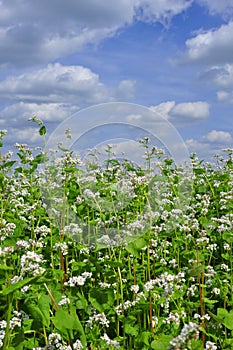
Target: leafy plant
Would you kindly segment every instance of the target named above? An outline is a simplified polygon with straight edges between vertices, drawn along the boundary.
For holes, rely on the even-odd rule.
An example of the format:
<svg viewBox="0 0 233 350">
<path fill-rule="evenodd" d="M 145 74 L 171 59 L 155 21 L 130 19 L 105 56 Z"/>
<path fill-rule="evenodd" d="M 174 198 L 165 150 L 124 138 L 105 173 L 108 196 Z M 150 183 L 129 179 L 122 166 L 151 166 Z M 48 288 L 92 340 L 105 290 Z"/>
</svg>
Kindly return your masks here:
<svg viewBox="0 0 233 350">
<path fill-rule="evenodd" d="M 193 154 L 191 158 L 193 172 L 188 173 L 156 149 L 150 149 L 147 137 L 140 142 L 145 149 L 145 168 L 135 166 L 128 160 L 121 161 L 115 158 L 111 149 L 107 148 L 107 158 L 104 166 L 99 164 L 94 156 L 84 169 L 78 156 L 73 152 L 60 148 L 59 157 L 55 154 L 53 162 L 45 148 L 38 153 L 26 145 L 16 144 L 17 158 L 13 159 L 12 152 L 0 155 L 0 302 L 0 348 L 5 349 L 144 349 L 231 349 L 233 345 L 233 296 L 232 228 L 233 218 L 233 173 L 232 150 L 225 150 L 225 157 L 218 156 L 215 164 L 204 163 Z M 44 139 L 47 129 L 40 120 L 32 118 L 39 126 L 39 133 Z M 1 146 L 5 131 L 0 131 Z"/>
</svg>

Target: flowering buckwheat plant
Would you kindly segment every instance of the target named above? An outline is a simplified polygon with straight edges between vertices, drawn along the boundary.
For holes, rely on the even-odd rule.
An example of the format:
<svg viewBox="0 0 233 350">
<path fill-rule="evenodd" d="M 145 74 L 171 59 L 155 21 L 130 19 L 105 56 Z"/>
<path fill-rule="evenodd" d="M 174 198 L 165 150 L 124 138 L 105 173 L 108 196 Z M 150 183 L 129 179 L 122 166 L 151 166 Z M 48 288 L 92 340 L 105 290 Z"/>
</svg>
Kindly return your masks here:
<svg viewBox="0 0 233 350">
<path fill-rule="evenodd" d="M 60 146 L 61 155 L 57 158 L 53 150 L 55 167 L 47 163 L 47 149 L 34 150 L 24 144 L 15 144 L 16 156 L 10 152 L 0 155 L 0 317 L 0 349 L 128 349 L 203 349 L 231 349 L 233 345 L 233 250 L 233 171 L 232 150 L 223 151 L 224 156 L 217 156 L 214 166 L 200 161 L 194 153 L 191 157 L 193 172 L 191 176 L 192 188 L 184 192 L 190 199 L 185 207 L 178 207 L 177 188 L 186 186 L 184 169 L 176 167 L 173 161 L 157 149 L 149 150 L 147 139 L 140 142 L 145 149 L 146 168 L 132 164 L 129 160 L 121 161 L 115 158 L 111 150 L 107 150 L 106 167 L 99 165 L 97 156 L 84 169 L 78 155 Z M 39 132 L 42 137 L 47 133 L 42 121 L 32 118 L 39 127 Z M 45 175 L 49 177 L 50 188 L 46 187 Z M 4 138 L 6 131 L 1 130 L 0 139 Z M 79 217 L 79 222 L 67 220 Z M 47 202 L 43 200 L 45 191 Z M 71 137 L 68 130 L 66 136 Z M 96 235 L 95 243 L 92 236 Z"/>
</svg>

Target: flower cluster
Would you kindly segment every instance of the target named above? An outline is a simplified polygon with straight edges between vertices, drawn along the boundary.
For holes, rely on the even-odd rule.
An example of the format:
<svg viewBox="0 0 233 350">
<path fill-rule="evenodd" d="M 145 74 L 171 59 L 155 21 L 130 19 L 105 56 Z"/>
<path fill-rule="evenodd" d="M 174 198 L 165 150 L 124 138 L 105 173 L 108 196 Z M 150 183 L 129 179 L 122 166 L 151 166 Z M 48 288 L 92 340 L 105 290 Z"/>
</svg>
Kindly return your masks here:
<svg viewBox="0 0 233 350">
<path fill-rule="evenodd" d="M 63 295 L 62 298 L 58 303 L 59 306 L 65 305 L 69 305 L 70 303 L 70 299 L 67 297 Z"/>
<path fill-rule="evenodd" d="M 92 277 L 92 273 L 90 272 L 83 272 L 85 273 L 81 273 L 83 274 L 79 276 L 74 276 L 69 278 L 69 280 L 64 284 L 69 286 L 72 287 L 73 287 L 77 285 L 78 286 L 83 286 L 85 283 L 87 278 L 91 278 Z"/>
<path fill-rule="evenodd" d="M 38 254 L 32 251 L 27 251 L 25 255 L 24 253 L 21 257 L 20 266 L 21 264 L 21 274 L 19 275 L 23 276 L 26 274 L 28 274 L 32 276 L 36 276 L 44 273 L 45 269 L 44 267 L 40 266 L 40 263 L 46 262 L 45 261 L 43 258 L 42 254 Z"/>
<path fill-rule="evenodd" d="M 87 322 L 87 326 L 91 328 L 93 327 L 93 323 L 98 323 L 104 327 L 109 327 L 110 322 L 109 321 L 106 317 L 106 316 L 103 312 L 99 314 L 94 314 L 93 316 L 89 317 L 88 321 Z"/>
<path fill-rule="evenodd" d="M 50 333 L 48 337 L 48 348 L 46 345 L 46 350 L 47 348 L 51 349 L 66 350 L 79 350 L 84 349 L 84 348 L 80 340 L 78 338 L 73 344 L 71 348 L 71 346 L 66 344 L 62 339 L 61 335 L 57 333 Z M 44 350 L 40 347 L 36 347 L 38 348 L 33 348 L 33 350 Z"/>
<path fill-rule="evenodd" d="M 3 241 L 8 237 L 11 235 L 13 235 L 14 231 L 16 227 L 17 226 L 13 223 L 8 222 L 4 219 L 2 219 L 2 222 L 0 224 L 0 240 Z"/>
<path fill-rule="evenodd" d="M 134 307 L 143 299 L 147 300 L 146 299 L 146 295 L 142 292 L 138 292 L 140 293 L 136 293 L 136 296 L 134 300 L 133 301 L 127 300 L 124 302 L 119 304 L 115 309 L 115 310 L 118 316 L 119 315 L 124 311 L 130 308 Z"/>
<path fill-rule="evenodd" d="M 231 341 L 232 297 L 232 240 L 233 218 L 232 210 L 233 188 L 233 152 L 229 152 L 229 159 L 219 158 L 216 166 L 200 163 L 195 156 L 191 158 L 192 172 L 187 172 L 155 148 L 150 151 L 147 137 L 142 142 L 145 149 L 145 168 L 124 160 L 112 159 L 111 146 L 108 150 L 108 158 L 104 164 L 98 164 L 97 153 L 93 151 L 94 157 L 83 170 L 79 157 L 61 146 L 57 151 L 43 151 L 38 148 L 35 153 L 26 144 L 16 144 L 18 160 L 14 161 L 12 151 L 0 157 L 0 236 L 1 288 L 0 293 L 2 304 L 0 326 L 0 348 L 4 343 L 5 348 L 63 349 L 70 350 L 106 348 L 144 349 L 164 342 L 168 348 L 175 350 L 198 348 L 212 350 L 228 348 Z M 41 121 L 33 118 L 40 128 L 40 133 L 44 134 L 45 130 Z M 66 137 L 70 138 L 70 133 L 67 129 Z M 0 139 L 6 132 L 0 132 Z M 51 154 L 53 159 L 47 160 Z"/>
<path fill-rule="evenodd" d="M 171 346 L 170 346 L 169 350 L 176 350 L 180 349 L 185 345 L 191 340 L 194 339 L 198 339 L 199 335 L 199 327 L 196 323 L 190 322 L 187 324 L 185 324 L 181 331 L 181 332 L 177 337 L 173 338 L 171 342 L 170 343 Z"/>
<path fill-rule="evenodd" d="M 104 335 L 100 337 L 103 341 L 104 340 L 107 345 L 115 348 L 116 349 L 120 347 L 120 343 L 117 341 L 111 340 L 107 334 L 105 332 Z"/>
</svg>

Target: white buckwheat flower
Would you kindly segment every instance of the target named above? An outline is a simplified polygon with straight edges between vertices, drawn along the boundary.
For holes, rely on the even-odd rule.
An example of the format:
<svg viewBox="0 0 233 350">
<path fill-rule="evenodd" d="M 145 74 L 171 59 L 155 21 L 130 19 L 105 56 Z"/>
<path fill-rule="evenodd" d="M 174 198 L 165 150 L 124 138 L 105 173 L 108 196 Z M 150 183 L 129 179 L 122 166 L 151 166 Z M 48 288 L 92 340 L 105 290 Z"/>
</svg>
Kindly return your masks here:
<svg viewBox="0 0 233 350">
<path fill-rule="evenodd" d="M 134 292 L 136 294 L 137 294 L 139 290 L 139 286 L 137 285 L 132 285 L 130 288 L 130 290 Z"/>
<path fill-rule="evenodd" d="M 217 350 L 217 348 L 216 344 L 210 341 L 207 341 L 206 344 L 206 346 L 204 350 Z"/>
</svg>

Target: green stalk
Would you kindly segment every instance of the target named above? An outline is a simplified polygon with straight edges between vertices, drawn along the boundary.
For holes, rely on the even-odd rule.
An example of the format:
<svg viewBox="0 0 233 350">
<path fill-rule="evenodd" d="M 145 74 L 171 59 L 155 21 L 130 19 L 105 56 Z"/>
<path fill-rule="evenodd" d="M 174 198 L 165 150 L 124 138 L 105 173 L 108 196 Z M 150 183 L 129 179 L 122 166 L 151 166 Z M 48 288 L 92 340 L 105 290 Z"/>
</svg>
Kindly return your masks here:
<svg viewBox="0 0 233 350">
<path fill-rule="evenodd" d="M 2 350 L 7 350 L 10 343 L 10 335 L 11 331 L 10 328 L 10 324 L 12 309 L 12 305 L 13 293 L 12 295 L 11 293 L 7 295 L 6 300 L 6 320 L 7 324 L 6 327 L 4 340 Z"/>
<path fill-rule="evenodd" d="M 48 340 L 46 332 L 45 326 L 43 326 L 43 330 L 45 341 L 46 347 L 48 344 Z"/>
<path fill-rule="evenodd" d="M 230 277 L 231 275 L 230 280 L 230 291 L 232 292 L 233 284 L 233 268 L 232 253 L 232 241 L 230 244 L 230 255 L 229 253 L 230 259 Z M 231 294 L 231 302 L 233 302 L 233 293 L 232 293 Z"/>
<path fill-rule="evenodd" d="M 205 311 L 204 293 L 204 288 L 203 288 L 205 280 L 204 269 L 205 266 L 203 261 L 202 266 L 203 267 L 202 270 L 201 274 L 202 275 L 198 274 L 198 287 L 199 291 L 200 309 L 201 316 L 202 318 L 204 317 Z M 204 347 L 205 341 L 205 334 L 203 331 L 201 334 L 203 347 Z M 199 266 L 200 261 L 198 252 L 198 250 L 196 255 L 198 264 Z M 205 323 L 204 319 L 202 319 L 202 326 L 205 330 Z"/>
<path fill-rule="evenodd" d="M 50 223 L 50 244 L 51 252 L 50 250 L 51 261 L 51 265 L 53 272 L 54 270 L 54 260 L 53 245 L 53 237 L 52 230 L 52 226 Z"/>
<path fill-rule="evenodd" d="M 120 292 L 121 298 L 121 302 L 124 303 L 123 292 L 123 286 L 121 274 L 120 268 L 118 266 L 118 275 L 120 286 Z M 120 261 L 120 256 L 119 259 Z"/>
<path fill-rule="evenodd" d="M 123 286 L 121 272 L 119 266 L 118 268 L 118 276 L 120 287 L 120 293 L 121 303 L 124 304 L 123 290 Z M 123 328 L 123 332 L 124 346 L 126 345 L 125 332 L 124 326 Z M 120 249 L 119 256 L 119 262 L 121 258 L 121 251 Z"/>
</svg>

